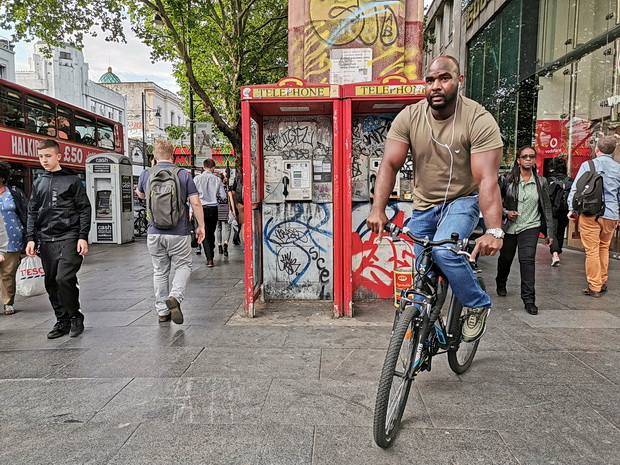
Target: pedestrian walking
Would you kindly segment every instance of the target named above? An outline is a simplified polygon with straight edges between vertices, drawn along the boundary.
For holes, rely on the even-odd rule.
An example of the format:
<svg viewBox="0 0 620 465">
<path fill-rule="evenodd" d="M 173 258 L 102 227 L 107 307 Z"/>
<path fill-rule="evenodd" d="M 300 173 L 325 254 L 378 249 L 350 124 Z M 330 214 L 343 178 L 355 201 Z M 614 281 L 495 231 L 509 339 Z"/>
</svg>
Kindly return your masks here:
<svg viewBox="0 0 620 465">
<path fill-rule="evenodd" d="M 191 276 L 192 260 L 188 200 L 198 225 L 196 229 L 196 237 L 199 244 L 204 238 L 204 220 L 198 192 L 189 172 L 174 165 L 173 160 L 174 146 L 167 140 L 159 139 L 154 144 L 154 156 L 156 165 L 142 172 L 139 178 L 136 193 L 139 198 L 147 198 L 147 215 L 149 219 L 147 246 L 152 259 L 154 271 L 153 278 L 155 298 L 155 306 L 160 324 L 171 320 L 177 324 L 182 324 L 184 320 L 181 304 L 185 296 L 185 290 Z M 170 279 L 171 267 L 175 270 L 173 280 Z"/>
<path fill-rule="evenodd" d="M 520 148 L 512 170 L 499 178 L 500 189 L 502 194 L 505 237 L 498 260 L 496 282 L 498 296 L 506 296 L 507 292 L 506 286 L 515 254 L 518 247 L 521 281 L 521 298 L 528 313 L 534 315 L 538 314 L 538 308 L 535 303 L 535 261 L 538 239 L 541 232 L 545 237 L 545 245 L 550 246 L 553 242 L 554 233 L 552 211 L 549 197 L 547 180 L 537 175 L 535 170 L 536 152 L 532 146 Z"/>
<path fill-rule="evenodd" d="M 618 225 L 620 197 L 620 164 L 613 160 L 612 155 L 616 149 L 617 141 L 616 136 L 604 136 L 599 139 L 595 148 L 595 159 L 581 165 L 569 194 L 568 203 L 571 209 L 567 216 L 572 221 L 579 220 L 580 237 L 586 253 L 585 264 L 585 270 L 588 286 L 582 293 L 592 297 L 600 297 L 602 292 L 607 291 L 607 287 L 609 260 L 609 247 L 615 230 Z M 587 176 L 592 169 L 602 175 L 602 187 L 604 204 L 600 215 L 591 215 L 583 211 L 577 211 L 576 206 L 573 202 L 578 193 L 581 178 Z"/>
<path fill-rule="evenodd" d="M 217 195 L 218 206 L 218 220 L 216 232 L 216 237 L 219 254 L 228 257 L 228 246 L 231 236 L 231 225 L 230 220 L 233 215 L 231 211 L 231 206 L 229 202 L 229 196 L 227 187 L 228 183 L 223 174 L 219 173 L 217 175 L 222 180 L 226 194 L 224 197 Z"/>
<path fill-rule="evenodd" d="M 237 174 L 234 179 L 233 184 L 229 192 L 229 201 L 232 206 L 232 210 L 234 215 L 233 232 L 233 245 L 240 245 L 241 243 L 244 219 L 243 192 L 243 179 L 241 174 Z"/>
<path fill-rule="evenodd" d="M 7 236 L 7 250 L 3 260 L 0 264 L 0 290 L 2 295 L 4 315 L 11 315 L 15 313 L 14 302 L 16 291 L 16 273 L 21 261 L 21 254 L 26 250 L 27 200 L 22 190 L 17 187 L 8 185 L 12 172 L 11 165 L 6 162 L 0 162 L 0 210 Z"/>
<path fill-rule="evenodd" d="M 39 243 L 41 260 L 45 275 L 45 287 L 55 314 L 57 322 L 47 335 L 48 339 L 54 339 L 69 333 L 70 337 L 76 337 L 84 331 L 84 316 L 81 310 L 79 288 L 77 274 L 88 251 L 88 239 L 91 223 L 91 206 L 83 183 L 71 169 L 60 165 L 61 154 L 59 144 L 54 139 L 43 139 L 38 146 L 38 158 L 45 172 L 34 181 L 32 194 L 28 206 L 26 239 L 26 255 L 35 257 L 36 239 Z"/>
<path fill-rule="evenodd" d="M 573 179 L 567 175 L 567 167 L 564 158 L 556 158 L 552 164 L 548 179 L 549 189 L 549 195 L 552 208 L 555 234 L 554 240 L 550 247 L 551 259 L 551 267 L 558 267 L 560 264 L 560 255 L 562 252 L 566 230 L 569 220 L 567 216 L 569 211 L 568 204 L 568 197 L 573 183 Z"/>
<path fill-rule="evenodd" d="M 207 267 L 214 267 L 215 233 L 217 228 L 218 216 L 218 195 L 222 198 L 226 196 L 223 184 L 220 178 L 214 174 L 215 168 L 215 162 L 211 159 L 206 159 L 203 164 L 204 170 L 202 174 L 196 176 L 195 180 L 203 210 L 206 233 L 206 244 L 204 247 L 206 259 Z"/>
</svg>

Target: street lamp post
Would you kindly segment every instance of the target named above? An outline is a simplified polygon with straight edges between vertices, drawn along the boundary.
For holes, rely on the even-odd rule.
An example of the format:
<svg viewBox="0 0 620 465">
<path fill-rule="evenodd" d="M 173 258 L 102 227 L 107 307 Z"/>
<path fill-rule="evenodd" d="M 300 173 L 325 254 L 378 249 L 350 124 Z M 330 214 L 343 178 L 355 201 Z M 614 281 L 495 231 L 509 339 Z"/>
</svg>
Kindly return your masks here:
<svg viewBox="0 0 620 465">
<path fill-rule="evenodd" d="M 160 108 L 152 109 L 147 106 L 146 101 L 146 94 L 144 90 L 143 90 L 141 95 L 142 99 L 142 126 L 143 158 L 143 169 L 147 169 L 147 161 L 148 157 L 147 153 L 146 136 L 146 116 L 147 112 L 155 111 L 155 117 L 161 117 Z"/>
<path fill-rule="evenodd" d="M 195 141 L 194 137 L 195 127 L 194 106 L 193 101 L 193 91 L 190 86 L 189 96 L 190 128 L 190 151 L 191 167 L 191 171 L 192 179 L 195 175 Z"/>
</svg>

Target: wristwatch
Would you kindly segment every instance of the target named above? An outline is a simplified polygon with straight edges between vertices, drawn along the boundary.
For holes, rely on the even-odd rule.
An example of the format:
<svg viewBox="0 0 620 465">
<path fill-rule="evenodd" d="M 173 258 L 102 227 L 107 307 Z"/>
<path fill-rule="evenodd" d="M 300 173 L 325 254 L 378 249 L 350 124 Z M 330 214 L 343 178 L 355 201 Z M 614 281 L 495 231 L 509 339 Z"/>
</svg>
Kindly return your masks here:
<svg viewBox="0 0 620 465">
<path fill-rule="evenodd" d="M 497 239 L 501 239 L 504 238 L 505 233 L 504 232 L 501 228 L 490 228 L 486 230 L 485 234 L 490 234 Z"/>
</svg>

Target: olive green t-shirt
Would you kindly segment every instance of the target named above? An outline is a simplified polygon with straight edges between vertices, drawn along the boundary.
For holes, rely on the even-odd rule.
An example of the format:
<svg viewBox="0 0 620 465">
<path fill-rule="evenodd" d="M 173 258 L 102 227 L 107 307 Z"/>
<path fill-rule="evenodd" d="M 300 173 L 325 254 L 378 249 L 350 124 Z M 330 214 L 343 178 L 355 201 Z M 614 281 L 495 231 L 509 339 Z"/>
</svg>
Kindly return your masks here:
<svg viewBox="0 0 620 465">
<path fill-rule="evenodd" d="M 478 192 L 478 186 L 471 173 L 470 155 L 504 147 L 499 128 L 492 115 L 476 102 L 460 95 L 456 114 L 445 120 L 435 120 L 426 100 L 405 107 L 393 121 L 387 138 L 393 140 L 409 144 L 412 156 L 414 175 L 414 210 L 425 210 L 443 203 L 446 196 L 446 189 L 450 183 L 446 201 L 449 201 Z M 450 182 L 451 150 L 453 158 L 452 174 Z M 438 144 L 450 145 L 450 151 L 446 147 Z M 437 142 L 433 141 L 432 135 Z"/>
</svg>

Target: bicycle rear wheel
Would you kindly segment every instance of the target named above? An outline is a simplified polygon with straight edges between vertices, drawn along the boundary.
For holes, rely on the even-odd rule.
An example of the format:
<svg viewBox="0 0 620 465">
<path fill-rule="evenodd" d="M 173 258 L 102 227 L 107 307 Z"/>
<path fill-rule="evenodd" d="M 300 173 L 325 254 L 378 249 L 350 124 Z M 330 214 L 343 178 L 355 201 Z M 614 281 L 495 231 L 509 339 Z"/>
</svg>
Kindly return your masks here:
<svg viewBox="0 0 620 465">
<path fill-rule="evenodd" d="M 414 307 L 409 307 L 403 311 L 392 334 L 381 374 L 375 406 L 373 430 L 374 438 L 377 445 L 383 448 L 390 447 L 397 433 L 407 401 L 413 377 L 406 377 L 414 356 L 416 343 L 419 339 L 418 330 L 413 330 L 412 325 L 413 318 L 417 311 Z"/>
<path fill-rule="evenodd" d="M 466 311 L 453 294 L 449 305 L 453 306 L 453 318 L 448 332 L 453 335 L 456 341 L 455 345 L 447 353 L 449 365 L 454 373 L 461 374 L 465 373 L 471 365 L 476 354 L 480 339 L 473 342 L 466 342 L 462 340 L 461 335 L 462 328 L 466 315 Z M 484 282 L 481 277 L 477 277 L 482 290 L 486 290 Z"/>
</svg>

